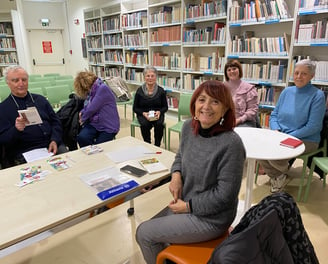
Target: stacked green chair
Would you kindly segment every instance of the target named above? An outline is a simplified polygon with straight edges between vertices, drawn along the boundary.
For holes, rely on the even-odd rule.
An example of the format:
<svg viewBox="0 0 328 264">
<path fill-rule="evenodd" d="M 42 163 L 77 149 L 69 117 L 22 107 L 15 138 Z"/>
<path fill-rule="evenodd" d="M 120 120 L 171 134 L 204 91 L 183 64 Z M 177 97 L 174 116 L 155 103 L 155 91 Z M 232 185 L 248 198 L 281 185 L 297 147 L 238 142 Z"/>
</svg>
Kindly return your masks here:
<svg viewBox="0 0 328 264">
<path fill-rule="evenodd" d="M 30 74 L 29 77 L 29 82 L 37 81 L 38 80 L 42 80 L 42 78 L 43 78 L 41 74 Z"/>
<path fill-rule="evenodd" d="M 74 80 L 72 79 L 56 79 L 55 83 L 56 87 L 58 85 L 67 85 L 71 92 L 75 91 L 74 90 L 74 87 L 73 86 Z"/>
<path fill-rule="evenodd" d="M 47 96 L 46 90 L 45 87 L 47 87 L 52 86 L 52 85 L 51 81 L 50 81 L 46 79 L 44 81 L 44 79 L 41 81 L 37 81 L 29 82 L 29 90 L 37 88 L 41 88 L 43 92 L 43 95 L 46 96 Z"/>
<path fill-rule="evenodd" d="M 180 138 L 181 132 L 184 121 L 186 118 L 191 117 L 190 110 L 190 103 L 192 95 L 191 93 L 181 93 L 180 96 L 178 108 L 178 122 L 174 125 L 168 128 L 168 150 L 170 150 L 170 140 L 171 132 L 175 132 L 179 133 L 179 140 Z"/>
<path fill-rule="evenodd" d="M 4 84 L 0 84 L 0 101 L 4 101 L 9 95 L 10 94 L 10 90 L 7 84 L 6 83 Z"/>
<path fill-rule="evenodd" d="M 42 88 L 40 87 L 37 87 L 33 88 L 29 88 L 29 92 L 32 93 L 41 95 L 45 96 Z"/>
<path fill-rule="evenodd" d="M 55 77 L 55 78 L 61 75 L 58 73 L 47 73 L 42 76 L 44 77 Z"/>
<path fill-rule="evenodd" d="M 50 104 L 51 104 L 55 111 L 59 110 L 60 107 L 65 104 L 69 101 L 69 96 L 71 93 L 72 92 L 68 89 L 67 85 L 59 85 L 55 86 L 45 87 L 47 93 L 47 97 Z"/>
<path fill-rule="evenodd" d="M 313 177 L 313 173 L 316 166 L 320 168 L 323 172 L 323 187 L 327 186 L 326 185 L 326 176 L 328 172 L 328 157 L 314 157 L 312 160 L 309 176 L 305 192 L 304 198 L 304 202 L 307 202 L 308 197 L 311 183 Z"/>
<path fill-rule="evenodd" d="M 55 76 L 56 78 L 56 80 L 68 80 L 66 79 L 71 80 L 69 79 L 73 80 L 74 79 L 72 75 L 58 75 L 60 76 Z"/>
</svg>

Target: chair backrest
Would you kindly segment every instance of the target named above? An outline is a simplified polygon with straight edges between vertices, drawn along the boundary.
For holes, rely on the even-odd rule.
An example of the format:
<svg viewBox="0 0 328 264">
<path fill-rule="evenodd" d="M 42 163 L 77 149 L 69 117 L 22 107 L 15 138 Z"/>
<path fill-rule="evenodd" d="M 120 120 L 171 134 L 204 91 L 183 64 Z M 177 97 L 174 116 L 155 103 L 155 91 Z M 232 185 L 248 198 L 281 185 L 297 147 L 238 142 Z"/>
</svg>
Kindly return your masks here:
<svg viewBox="0 0 328 264">
<path fill-rule="evenodd" d="M 41 74 L 30 74 L 29 77 L 29 82 L 42 79 L 43 78 Z"/>
<path fill-rule="evenodd" d="M 10 93 L 10 89 L 6 83 L 5 84 L 1 84 L 0 87 L 0 97 L 1 101 L 3 101 L 8 97 Z"/>
<path fill-rule="evenodd" d="M 42 88 L 43 87 L 36 87 L 34 88 L 29 88 L 29 92 L 32 93 L 41 95 L 45 96 L 44 91 Z"/>
<path fill-rule="evenodd" d="M 44 77 L 56 77 L 61 75 L 58 73 L 47 73 L 42 76 Z"/>
<path fill-rule="evenodd" d="M 55 82 L 56 87 L 58 85 L 67 85 L 71 92 L 73 92 L 74 88 L 73 86 L 74 80 L 72 79 L 56 79 Z"/>
<path fill-rule="evenodd" d="M 69 100 L 69 96 L 71 93 L 71 91 L 69 90 L 67 85 L 56 85 L 58 86 L 54 86 L 46 87 L 47 95 L 48 100 L 53 107 L 61 103 L 61 101 L 67 101 Z"/>
<path fill-rule="evenodd" d="M 57 75 L 59 76 L 55 76 L 56 80 L 65 80 L 69 79 L 73 80 L 74 79 L 72 75 Z"/>
<path fill-rule="evenodd" d="M 190 103 L 192 95 L 191 93 L 181 93 L 180 96 L 178 110 L 178 121 L 182 121 L 182 118 L 185 117 L 189 117 L 191 116 L 190 109 Z"/>
</svg>

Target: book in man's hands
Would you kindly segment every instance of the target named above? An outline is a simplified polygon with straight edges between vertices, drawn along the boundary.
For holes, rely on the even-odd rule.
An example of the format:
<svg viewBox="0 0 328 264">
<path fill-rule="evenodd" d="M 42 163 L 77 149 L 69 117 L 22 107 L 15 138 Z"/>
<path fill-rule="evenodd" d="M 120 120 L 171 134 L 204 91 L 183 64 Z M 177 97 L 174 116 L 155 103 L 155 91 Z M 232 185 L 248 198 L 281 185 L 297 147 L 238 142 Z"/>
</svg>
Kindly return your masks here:
<svg viewBox="0 0 328 264">
<path fill-rule="evenodd" d="M 287 138 L 283 140 L 280 143 L 280 145 L 285 146 L 291 148 L 295 148 L 302 144 L 303 142 L 301 140 L 292 138 Z"/>
<path fill-rule="evenodd" d="M 156 158 L 154 157 L 155 158 L 151 158 L 143 159 L 139 161 L 142 166 L 147 170 L 149 174 L 161 172 L 167 170 L 168 170 L 168 168 Z"/>
<path fill-rule="evenodd" d="M 24 119 L 26 127 L 27 126 L 41 124 L 42 124 L 42 120 L 40 116 L 36 107 L 30 107 L 24 110 L 18 110 L 19 115 Z"/>
</svg>

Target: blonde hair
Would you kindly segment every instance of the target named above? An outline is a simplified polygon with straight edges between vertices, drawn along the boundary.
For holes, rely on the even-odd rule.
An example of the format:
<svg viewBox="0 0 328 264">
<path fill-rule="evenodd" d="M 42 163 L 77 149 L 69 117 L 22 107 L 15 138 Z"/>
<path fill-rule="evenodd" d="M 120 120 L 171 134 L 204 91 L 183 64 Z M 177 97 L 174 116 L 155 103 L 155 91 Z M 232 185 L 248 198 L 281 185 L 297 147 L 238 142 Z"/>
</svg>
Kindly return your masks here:
<svg viewBox="0 0 328 264">
<path fill-rule="evenodd" d="M 93 72 L 87 71 L 80 71 L 75 78 L 74 83 L 74 89 L 78 97 L 83 98 L 81 99 L 86 99 L 87 96 L 90 91 L 93 84 L 97 79 L 98 78 Z"/>
</svg>

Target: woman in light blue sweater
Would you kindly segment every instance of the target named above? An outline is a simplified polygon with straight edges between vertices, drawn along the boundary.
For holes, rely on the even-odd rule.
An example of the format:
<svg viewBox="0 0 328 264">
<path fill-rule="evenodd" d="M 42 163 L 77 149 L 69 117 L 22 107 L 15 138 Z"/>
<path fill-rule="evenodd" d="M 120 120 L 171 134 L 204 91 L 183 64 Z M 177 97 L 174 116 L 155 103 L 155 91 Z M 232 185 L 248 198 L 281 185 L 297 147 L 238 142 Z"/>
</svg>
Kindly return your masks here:
<svg viewBox="0 0 328 264">
<path fill-rule="evenodd" d="M 314 77 L 316 64 L 309 60 L 302 60 L 296 63 L 294 73 L 294 80 L 295 86 L 285 88 L 282 92 L 275 108 L 272 112 L 270 118 L 270 129 L 283 132 L 300 139 L 305 143 L 305 154 L 318 148 L 325 110 L 325 97 L 323 92 L 311 84 L 310 80 Z M 261 161 L 260 163 L 269 177 L 271 178 L 271 192 L 278 192 L 285 184 L 289 165 L 288 160 L 272 160 L 267 161 Z"/>
<path fill-rule="evenodd" d="M 233 130 L 235 123 L 234 105 L 229 89 L 220 81 L 206 81 L 199 86 L 192 96 L 190 107 L 192 119 L 184 122 L 179 149 L 171 169 L 172 177 L 169 187 L 173 199 L 168 206 L 168 210 L 160 217 L 156 217 L 140 224 L 136 233 L 136 239 L 142 251 L 145 261 L 149 264 L 156 263 L 156 255 L 170 243 L 190 243 L 206 241 L 219 237 L 227 230 L 233 221 L 237 212 L 238 196 L 240 188 L 245 157 L 245 150 L 241 139 Z"/>
</svg>

